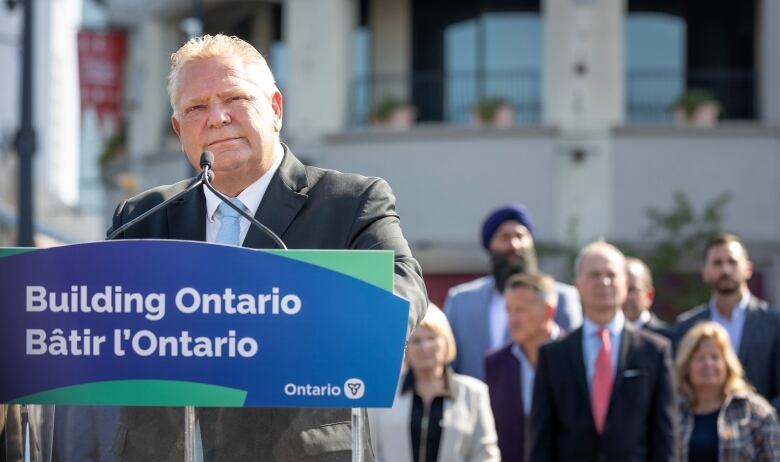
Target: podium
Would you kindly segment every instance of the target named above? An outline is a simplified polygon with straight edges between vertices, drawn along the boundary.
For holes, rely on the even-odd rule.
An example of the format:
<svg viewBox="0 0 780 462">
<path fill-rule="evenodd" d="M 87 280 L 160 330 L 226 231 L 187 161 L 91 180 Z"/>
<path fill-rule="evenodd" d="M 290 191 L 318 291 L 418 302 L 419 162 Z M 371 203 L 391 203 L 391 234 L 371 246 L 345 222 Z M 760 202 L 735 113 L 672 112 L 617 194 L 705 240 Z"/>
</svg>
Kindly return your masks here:
<svg viewBox="0 0 780 462">
<path fill-rule="evenodd" d="M 176 428 L 155 424 L 161 441 L 173 442 L 167 454 L 193 461 L 202 445 L 207 461 L 215 451 L 245 443 L 260 448 L 249 427 L 237 432 L 229 431 L 226 416 L 256 415 L 265 426 L 288 421 L 289 416 L 326 415 L 333 409 L 350 409 L 352 459 L 360 461 L 365 451 L 364 408 L 392 406 L 404 348 L 409 302 L 393 294 L 393 255 L 392 251 L 258 250 L 198 242 L 163 240 L 127 240 L 90 243 L 46 249 L 0 248 L 0 366 L 4 372 L 0 381 L 7 455 L 20 448 L 30 460 L 50 461 L 53 453 L 66 444 L 68 424 L 61 421 L 70 408 L 100 414 L 105 420 L 142 414 L 140 405 L 174 407 L 168 415 L 183 415 Z M 277 429 L 281 440 L 304 445 L 304 451 L 344 448 L 341 434 L 330 425 L 327 431 L 302 430 L 291 426 Z M 104 451 L 106 445 L 117 455 L 132 445 L 132 427 L 122 440 L 100 419 L 93 421 L 93 433 L 81 435 Z M 288 452 L 298 449 L 273 447 L 260 450 Z M 255 408 L 261 411 L 224 410 L 219 408 Z M 100 408 L 72 408 L 63 406 L 104 406 Z M 273 456 L 257 453 L 254 460 Z"/>
</svg>

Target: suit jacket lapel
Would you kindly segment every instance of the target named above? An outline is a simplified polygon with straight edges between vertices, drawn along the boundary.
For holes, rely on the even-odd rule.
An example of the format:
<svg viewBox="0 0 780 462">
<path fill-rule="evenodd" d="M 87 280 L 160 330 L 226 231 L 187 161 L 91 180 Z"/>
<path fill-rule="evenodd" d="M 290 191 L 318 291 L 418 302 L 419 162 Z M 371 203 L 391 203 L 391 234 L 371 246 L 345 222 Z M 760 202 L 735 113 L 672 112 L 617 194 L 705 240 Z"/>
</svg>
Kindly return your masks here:
<svg viewBox="0 0 780 462">
<path fill-rule="evenodd" d="M 622 335 L 620 349 L 618 356 L 618 363 L 615 374 L 610 400 L 610 404 L 607 413 L 607 421 L 615 406 L 623 382 L 623 378 L 627 363 L 630 358 L 629 355 L 633 354 L 635 350 L 633 346 L 636 340 L 637 333 L 634 326 L 626 321 Z"/>
<path fill-rule="evenodd" d="M 283 235 L 308 198 L 305 192 L 308 185 L 305 168 L 284 144 L 284 158 L 279 168 L 270 183 L 254 217 L 283 239 Z M 253 248 L 275 248 L 274 242 L 255 226 L 251 226 L 244 241 L 243 246 Z"/>
<path fill-rule="evenodd" d="M 756 310 L 760 308 L 759 302 L 752 295 L 746 308 L 744 325 L 742 330 L 742 334 L 739 347 L 738 356 L 743 365 L 747 364 L 750 354 L 752 344 L 763 344 L 765 339 L 761 338 L 764 328 L 761 324 L 760 316 L 756 316 Z M 752 335 L 744 335 L 749 332 Z M 756 339 L 756 341 L 751 341 L 751 339 Z"/>
<path fill-rule="evenodd" d="M 160 237 L 171 239 L 198 241 L 206 241 L 206 201 L 202 188 L 197 188 L 170 204 L 166 209 L 169 235 Z"/>
<path fill-rule="evenodd" d="M 480 306 L 486 307 L 486 312 L 481 313 L 477 310 L 473 310 L 474 314 L 472 318 L 474 331 L 479 334 L 474 339 L 483 343 L 477 346 L 478 350 L 483 353 L 491 349 L 490 312 L 492 306 L 493 294 L 495 290 L 495 281 L 491 277 L 489 283 L 486 283 L 480 296 L 483 300 Z"/>
<path fill-rule="evenodd" d="M 586 402 L 589 425 L 595 434 L 595 424 L 593 420 L 593 416 L 591 404 L 590 390 L 588 386 L 583 349 L 583 328 L 579 327 L 570 334 L 564 341 L 571 342 L 571 348 L 569 348 L 570 356 L 570 362 L 575 380 L 577 390 L 585 404 Z"/>
</svg>

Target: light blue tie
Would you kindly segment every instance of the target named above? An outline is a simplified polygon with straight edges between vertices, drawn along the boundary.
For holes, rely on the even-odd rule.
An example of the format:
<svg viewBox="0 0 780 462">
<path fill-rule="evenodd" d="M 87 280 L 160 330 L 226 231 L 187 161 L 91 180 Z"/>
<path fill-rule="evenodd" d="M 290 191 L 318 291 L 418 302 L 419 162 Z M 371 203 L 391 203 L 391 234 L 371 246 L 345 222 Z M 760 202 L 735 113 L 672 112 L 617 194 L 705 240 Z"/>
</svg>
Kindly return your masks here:
<svg viewBox="0 0 780 462">
<path fill-rule="evenodd" d="M 237 246 L 240 246 L 240 214 L 232 208 L 227 203 L 223 202 L 217 207 L 221 214 L 221 223 L 216 238 L 215 242 Z M 240 208 L 245 209 L 243 204 L 238 198 L 231 198 L 230 201 Z"/>
</svg>

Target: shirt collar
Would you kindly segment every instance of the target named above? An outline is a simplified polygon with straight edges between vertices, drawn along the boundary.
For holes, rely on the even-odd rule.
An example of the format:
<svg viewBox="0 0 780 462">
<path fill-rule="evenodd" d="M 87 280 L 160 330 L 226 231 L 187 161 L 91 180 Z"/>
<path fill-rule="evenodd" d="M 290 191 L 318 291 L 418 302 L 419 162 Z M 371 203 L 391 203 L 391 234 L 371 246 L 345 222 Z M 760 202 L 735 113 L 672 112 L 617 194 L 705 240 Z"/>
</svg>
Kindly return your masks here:
<svg viewBox="0 0 780 462">
<path fill-rule="evenodd" d="M 611 336 L 619 336 L 623 329 L 625 323 L 625 319 L 622 310 L 618 309 L 615 316 L 604 326 L 597 324 L 586 317 L 584 318 L 583 327 L 583 333 L 585 338 L 589 338 L 597 333 L 602 329 L 605 328 L 609 331 Z"/>
<path fill-rule="evenodd" d="M 642 311 L 637 319 L 634 323 L 636 327 L 641 327 L 647 324 L 651 319 L 651 314 L 649 310 L 646 310 Z"/>
<path fill-rule="evenodd" d="M 284 156 L 283 148 L 280 143 L 276 143 L 274 151 L 274 162 L 270 169 L 241 192 L 237 197 L 251 215 L 255 215 L 272 178 L 278 169 Z M 215 214 L 222 200 L 204 185 L 203 189 L 206 200 L 207 212 L 207 219 L 213 222 L 215 218 Z"/>
<path fill-rule="evenodd" d="M 525 358 L 527 359 L 519 344 L 513 341 L 510 350 L 517 359 Z M 553 322 L 549 341 L 555 340 L 561 336 L 562 330 L 557 323 Z"/>
<path fill-rule="evenodd" d="M 734 315 L 739 313 L 740 314 L 746 310 L 750 300 L 751 296 L 751 292 L 747 290 L 743 293 L 742 297 L 738 303 L 734 308 L 734 312 L 732 314 L 732 320 Z M 710 298 L 709 304 L 709 308 L 712 315 L 716 315 L 722 318 L 716 307 L 714 296 Z"/>
</svg>

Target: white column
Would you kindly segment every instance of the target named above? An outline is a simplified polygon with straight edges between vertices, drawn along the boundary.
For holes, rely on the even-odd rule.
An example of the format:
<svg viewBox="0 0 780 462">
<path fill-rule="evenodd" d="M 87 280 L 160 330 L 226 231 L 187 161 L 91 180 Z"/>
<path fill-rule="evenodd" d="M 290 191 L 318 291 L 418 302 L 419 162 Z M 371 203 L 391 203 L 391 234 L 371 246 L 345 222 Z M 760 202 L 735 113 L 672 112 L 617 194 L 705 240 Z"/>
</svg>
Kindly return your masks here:
<svg viewBox="0 0 780 462">
<path fill-rule="evenodd" d="M 253 9 L 251 31 L 251 42 L 254 47 L 260 51 L 263 56 L 267 58 L 272 44 L 274 31 L 273 28 L 272 5 L 267 3 L 258 5 Z"/>
<path fill-rule="evenodd" d="M 285 39 L 287 44 L 289 81 L 284 98 L 284 119 L 286 138 L 297 152 L 306 152 L 310 156 L 316 152 L 324 134 L 342 131 L 348 124 L 352 66 L 352 39 L 356 21 L 357 7 L 354 0 L 285 0 L 283 12 Z"/>
<path fill-rule="evenodd" d="M 170 69 L 170 55 L 178 46 L 178 31 L 175 25 L 171 25 L 154 19 L 150 18 L 138 23 L 138 28 L 128 36 L 128 54 L 126 78 L 125 82 L 129 111 L 127 148 L 131 158 L 137 159 L 145 156 L 159 154 L 163 151 L 164 137 L 171 130 L 169 118 L 171 111 L 167 88 L 167 76 Z M 182 175 L 186 172 L 183 165 Z"/>
<path fill-rule="evenodd" d="M 543 4 L 545 35 L 544 96 L 544 121 L 548 124 L 566 128 L 602 128 L 622 123 L 624 118 L 624 79 L 623 34 L 624 0 L 545 0 Z"/>
<path fill-rule="evenodd" d="M 411 29 L 412 25 L 409 0 L 373 0 L 369 9 L 370 17 L 369 23 L 372 35 L 372 73 L 381 78 L 392 78 L 392 95 L 403 100 L 410 101 L 409 75 L 411 68 Z M 388 88 L 376 88 L 375 100 L 384 96 L 381 92 L 388 92 Z"/>
<path fill-rule="evenodd" d="M 759 26 L 757 30 L 760 31 L 760 64 L 757 70 L 760 74 L 760 113 L 765 123 L 775 127 L 780 126 L 780 85 L 777 84 L 780 80 L 780 3 L 776 0 L 762 0 L 760 11 L 757 21 Z"/>
<path fill-rule="evenodd" d="M 559 241 L 568 242 L 573 234 L 580 243 L 599 237 L 608 237 L 613 227 L 613 145 L 610 135 L 611 127 L 624 123 L 624 92 L 623 24 L 626 0 L 544 0 L 543 5 L 545 32 L 544 95 L 543 112 L 543 123 L 560 128 L 556 159 L 557 181 L 555 204 L 556 237 Z"/>
</svg>

